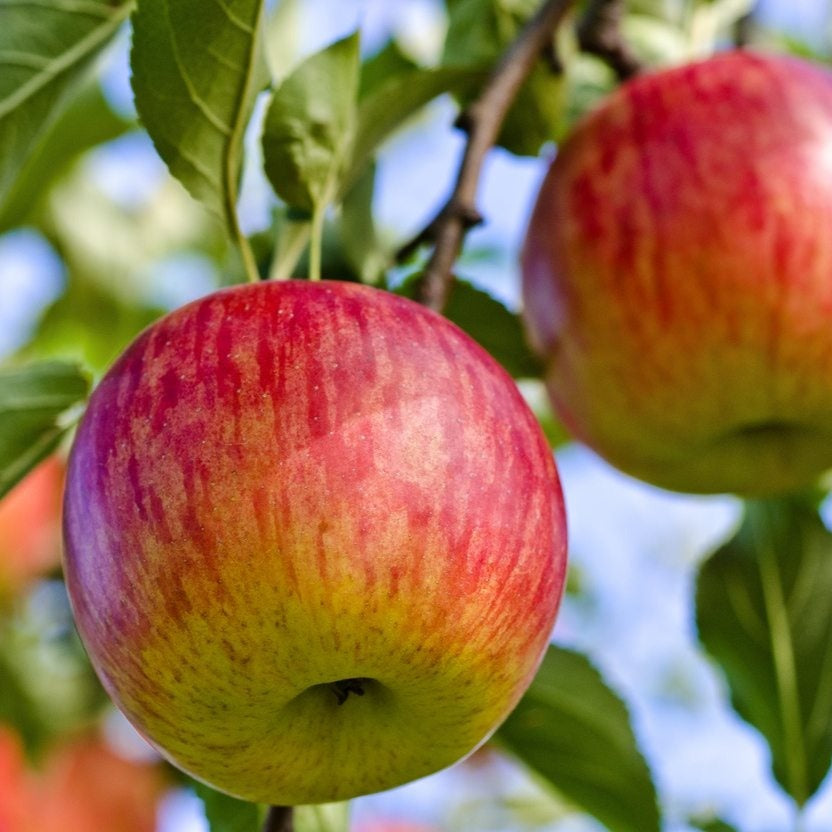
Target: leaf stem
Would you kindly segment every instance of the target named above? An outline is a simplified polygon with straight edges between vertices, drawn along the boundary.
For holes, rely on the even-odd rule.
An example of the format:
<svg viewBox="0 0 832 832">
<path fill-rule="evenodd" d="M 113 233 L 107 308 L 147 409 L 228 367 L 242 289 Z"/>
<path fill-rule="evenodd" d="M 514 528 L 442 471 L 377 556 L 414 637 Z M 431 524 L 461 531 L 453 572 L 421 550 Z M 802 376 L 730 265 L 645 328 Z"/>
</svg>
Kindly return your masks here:
<svg viewBox="0 0 832 832">
<path fill-rule="evenodd" d="M 434 241 L 433 253 L 417 285 L 416 296 L 421 303 L 438 311 L 444 307 L 453 278 L 452 269 L 461 250 L 466 232 L 482 220 L 476 206 L 477 189 L 485 157 L 495 143 L 504 120 L 521 87 L 532 71 L 538 59 L 552 44 L 554 33 L 575 0 L 546 0 L 499 61 L 481 94 L 460 116 L 457 124 L 469 135 L 452 194 L 437 216 L 408 248 L 428 240 Z"/>
<path fill-rule="evenodd" d="M 321 265 L 323 241 L 324 222 L 328 200 L 322 199 L 315 206 L 312 214 L 310 248 L 309 249 L 309 274 L 308 276 L 310 281 L 319 281 L 321 278 Z"/>
<path fill-rule="evenodd" d="M 255 283 L 260 281 L 260 276 L 258 266 L 249 242 L 247 238 L 240 228 L 236 213 L 236 209 L 232 209 L 233 213 L 229 218 L 232 235 L 237 245 L 241 255 L 247 279 L 250 282 Z"/>
<path fill-rule="evenodd" d="M 294 832 L 293 811 L 293 807 L 272 806 L 269 811 L 263 828 L 263 832 Z"/>
<path fill-rule="evenodd" d="M 789 782 L 789 792 L 801 806 L 809 798 L 808 774 L 806 767 L 806 752 L 802 730 L 802 717 L 796 678 L 797 674 L 793 634 L 787 608 L 787 601 L 783 593 L 783 578 L 779 571 L 776 554 L 771 541 L 776 537 L 773 527 L 775 515 L 765 501 L 755 501 L 747 506 L 756 540 L 764 604 L 768 620 L 772 653 L 775 665 Z"/>
</svg>

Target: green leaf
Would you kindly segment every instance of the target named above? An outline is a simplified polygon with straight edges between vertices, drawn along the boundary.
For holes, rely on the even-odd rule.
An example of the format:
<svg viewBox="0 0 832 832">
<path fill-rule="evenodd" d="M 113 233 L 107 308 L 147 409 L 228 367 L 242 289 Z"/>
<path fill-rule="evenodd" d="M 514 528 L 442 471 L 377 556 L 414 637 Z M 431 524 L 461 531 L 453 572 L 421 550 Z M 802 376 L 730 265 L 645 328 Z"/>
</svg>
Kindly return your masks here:
<svg viewBox="0 0 832 832">
<path fill-rule="evenodd" d="M 0 203 L 0 233 L 24 223 L 40 199 L 52 184 L 81 153 L 97 145 L 114 139 L 126 132 L 132 126 L 128 120 L 116 114 L 109 105 L 97 80 L 86 84 L 51 124 L 19 170 L 13 184 Z"/>
<path fill-rule="evenodd" d="M 275 91 L 266 116 L 262 140 L 266 173 L 277 194 L 292 207 L 311 212 L 332 200 L 338 190 L 352 150 L 355 133 L 360 56 L 359 37 L 356 33 L 333 44 L 309 58 L 285 79 Z"/>
<path fill-rule="evenodd" d="M 45 362 L 26 366 L 0 368 L 0 498 L 6 493 L 55 448 L 70 425 L 66 419 L 70 411 L 85 400 L 89 389 L 89 381 L 77 366 L 56 362 Z"/>
<path fill-rule="evenodd" d="M 294 815 L 294 832 L 349 832 L 349 802 L 296 807 Z"/>
<path fill-rule="evenodd" d="M 217 791 L 204 784 L 193 781 L 192 786 L 196 794 L 203 802 L 210 832 L 260 832 L 262 812 L 258 804 L 242 801 Z"/>
<path fill-rule="evenodd" d="M 403 122 L 439 95 L 450 92 L 462 93 L 477 89 L 489 76 L 485 67 L 449 67 L 433 69 L 417 69 L 394 76 L 372 87 L 359 104 L 357 133 L 349 171 L 345 176 L 342 192 L 348 190 L 360 177 L 366 169 L 376 151 L 385 140 L 401 127 Z"/>
<path fill-rule="evenodd" d="M 694 827 L 702 832 L 738 832 L 738 830 L 733 826 L 720 819 L 714 819 L 704 820 L 693 818 L 690 822 Z"/>
<path fill-rule="evenodd" d="M 262 0 L 206 3 L 201 0 L 140 0 L 133 22 L 132 83 L 138 112 L 160 156 L 189 192 L 225 222 L 232 236 L 238 236 L 236 206 L 244 133 L 251 114 L 255 97 L 265 82 L 265 63 L 261 40 Z"/>
<path fill-rule="evenodd" d="M 458 0 L 450 10 L 450 20 L 445 42 L 443 62 L 480 67 L 493 65 L 520 33 L 522 26 L 534 15 L 540 4 L 535 0 Z M 544 143 L 554 139 L 566 103 L 564 76 L 556 71 L 542 58 L 537 64 L 512 105 L 501 129 L 498 143 L 513 153 L 521 155 L 536 155 Z M 462 95 L 463 105 L 471 100 L 471 95 Z"/>
<path fill-rule="evenodd" d="M 520 318 L 487 293 L 458 277 L 453 283 L 443 312 L 444 316 L 456 324 L 488 351 L 514 378 L 539 377 L 542 373 L 542 366 L 532 353 L 526 342 Z M 404 283 L 397 291 L 408 297 L 413 297 L 416 280 L 415 276 Z"/>
<path fill-rule="evenodd" d="M 497 741 L 549 782 L 562 796 L 599 820 L 612 832 L 659 832 L 659 819 L 655 789 L 647 766 L 637 746 L 624 704 L 606 685 L 598 672 L 581 653 L 550 646 L 535 680 L 517 707 L 497 733 Z"/>
<path fill-rule="evenodd" d="M 832 535 L 824 526 L 811 499 L 797 497 L 779 500 L 747 502 L 744 521 L 735 537 L 710 557 L 700 572 L 697 591 L 697 618 L 700 640 L 724 671 L 735 710 L 764 735 L 771 750 L 773 771 L 779 783 L 800 806 L 808 801 L 827 774 L 832 759 L 832 632 Z"/>
<path fill-rule="evenodd" d="M 4 651 L 0 650 L 0 720 L 0 727 L 4 724 L 13 726 L 20 736 L 28 753 L 33 756 L 37 755 L 50 731 L 44 723 L 36 702 L 32 698 L 8 660 Z M 0 635 L 6 635 L 1 630 Z"/>
<path fill-rule="evenodd" d="M 391 253 L 385 249 L 378 237 L 372 212 L 376 170 L 375 165 L 371 165 L 347 195 L 342 204 L 339 228 L 340 237 L 345 256 L 354 272 L 363 282 L 372 283 L 377 281 L 391 262 Z"/>
<path fill-rule="evenodd" d="M 0 204 L 7 199 L 22 165 L 78 79 L 129 14 L 131 3 L 108 0 L 75 0 L 71 2 L 37 2 L 33 0 L 1 0 L 0 5 Z"/>
<path fill-rule="evenodd" d="M 418 65 L 407 55 L 401 49 L 397 41 L 394 39 L 389 41 L 385 46 L 369 58 L 363 62 L 361 69 L 359 95 L 359 99 L 363 99 L 370 93 L 376 90 L 384 83 L 390 79 L 418 69 Z"/>
<path fill-rule="evenodd" d="M 97 375 L 101 374 L 136 335 L 163 313 L 163 309 L 146 306 L 131 299 L 121 298 L 94 280 L 81 278 L 74 270 L 70 275 L 67 291 L 45 311 L 31 340 L 16 356 L 16 360 L 67 360 L 82 363 Z M 107 320 L 107 328 L 90 324 L 96 320 Z"/>
</svg>

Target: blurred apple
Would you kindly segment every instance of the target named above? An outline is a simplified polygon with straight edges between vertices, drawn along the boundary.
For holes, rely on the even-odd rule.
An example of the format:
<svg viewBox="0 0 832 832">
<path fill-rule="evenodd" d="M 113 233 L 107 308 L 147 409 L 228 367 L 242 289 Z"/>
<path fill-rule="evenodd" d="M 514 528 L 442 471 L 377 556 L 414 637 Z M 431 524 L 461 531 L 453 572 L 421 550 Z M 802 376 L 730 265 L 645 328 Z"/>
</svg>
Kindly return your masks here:
<svg viewBox="0 0 832 832">
<path fill-rule="evenodd" d="M 532 679 L 547 644 L 562 591 L 566 557 L 564 504 L 550 447 L 513 381 L 485 351 L 449 321 L 402 297 L 354 284 L 286 281 L 238 287 L 208 296 L 176 311 L 145 331 L 100 382 L 77 434 L 68 471 L 65 528 L 67 582 L 81 635 L 108 692 L 138 729 L 174 763 L 217 788 L 250 800 L 285 805 L 334 801 L 399 785 L 449 765 L 474 750 L 510 712 Z"/>
<path fill-rule="evenodd" d="M 523 257 L 525 313 L 531 340 L 547 362 L 547 385 L 558 414 L 574 434 L 623 471 L 661 486 L 682 491 L 762 495 L 811 485 L 832 461 L 832 73 L 796 58 L 741 52 L 725 53 L 699 63 L 639 77 L 618 89 L 564 142 L 543 183 L 530 222 Z"/>
<path fill-rule="evenodd" d="M 84 737 L 66 743 L 50 752 L 42 770 L 35 772 L 27 768 L 19 740 L 11 728 L 0 728 L 0 832 L 110 832 L 155 832 L 157 807 L 166 785 L 158 767 L 151 764 L 128 761 L 115 754 L 105 743 L 95 737 Z"/>
<path fill-rule="evenodd" d="M 64 476 L 64 463 L 58 456 L 52 456 L 40 464 L 0 501 L 0 601 L 13 596 L 25 588 L 31 581 L 57 567 L 60 561 L 60 532 L 61 498 Z"/>
</svg>

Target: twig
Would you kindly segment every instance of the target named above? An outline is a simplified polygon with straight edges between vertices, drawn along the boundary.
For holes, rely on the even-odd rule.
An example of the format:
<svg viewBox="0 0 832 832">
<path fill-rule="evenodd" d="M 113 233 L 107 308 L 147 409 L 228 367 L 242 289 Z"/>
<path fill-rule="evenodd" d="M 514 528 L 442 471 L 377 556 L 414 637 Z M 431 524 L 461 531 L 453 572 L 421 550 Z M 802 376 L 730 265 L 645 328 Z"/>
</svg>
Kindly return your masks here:
<svg viewBox="0 0 832 832">
<path fill-rule="evenodd" d="M 452 280 L 452 268 L 460 252 L 466 232 L 483 220 L 476 207 L 477 188 L 484 159 L 496 140 L 507 113 L 522 85 L 531 72 L 537 60 L 552 43 L 557 27 L 575 0 L 547 0 L 502 57 L 481 95 L 462 114 L 456 124 L 468 134 L 468 140 L 452 195 L 433 221 L 403 252 L 411 251 L 426 241 L 434 242 L 433 253 L 417 285 L 416 298 L 425 305 L 440 312 L 444 306 Z"/>
<path fill-rule="evenodd" d="M 621 24 L 625 11 L 625 0 L 590 0 L 585 13 L 578 25 L 577 32 L 579 46 L 585 52 L 598 56 L 612 68 L 620 80 L 625 80 L 639 73 L 642 69 L 642 64 L 622 37 Z"/>
<path fill-rule="evenodd" d="M 752 10 L 741 16 L 735 23 L 733 29 L 733 37 L 734 45 L 738 48 L 746 48 L 753 42 L 756 32 L 756 23 L 754 11 Z"/>
<path fill-rule="evenodd" d="M 294 832 L 293 813 L 292 807 L 273 806 L 270 810 L 263 828 L 263 832 Z"/>
</svg>

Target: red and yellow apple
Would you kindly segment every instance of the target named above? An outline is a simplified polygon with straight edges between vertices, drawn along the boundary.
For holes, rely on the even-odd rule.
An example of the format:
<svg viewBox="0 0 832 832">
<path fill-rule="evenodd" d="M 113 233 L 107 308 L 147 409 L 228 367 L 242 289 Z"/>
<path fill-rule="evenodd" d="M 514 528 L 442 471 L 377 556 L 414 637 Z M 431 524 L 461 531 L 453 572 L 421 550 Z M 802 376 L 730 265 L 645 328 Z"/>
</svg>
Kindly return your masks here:
<svg viewBox="0 0 832 832">
<path fill-rule="evenodd" d="M 722 54 L 701 62 L 640 77 L 621 87 L 577 127 L 561 148 L 545 178 L 531 218 L 523 254 L 524 302 L 530 339 L 547 362 L 547 385 L 558 414 L 574 434 L 623 471 L 661 486 L 682 491 L 761 495 L 807 486 L 832 463 L 832 73 L 798 59 L 742 51 Z"/>
<path fill-rule="evenodd" d="M 65 570 L 79 631 L 105 687 L 137 728 L 172 762 L 217 788 L 249 800 L 286 805 L 332 801 L 389 788 L 450 765 L 481 743 L 511 710 L 534 675 L 549 637 L 564 582 L 565 512 L 555 466 L 545 439 L 511 379 L 477 344 L 440 316 L 390 293 L 344 283 L 279 282 L 229 289 L 196 301 L 154 324 L 130 346 L 93 393 L 70 457 L 65 504 Z"/>
</svg>

